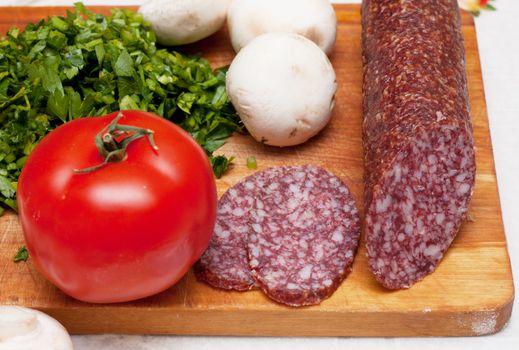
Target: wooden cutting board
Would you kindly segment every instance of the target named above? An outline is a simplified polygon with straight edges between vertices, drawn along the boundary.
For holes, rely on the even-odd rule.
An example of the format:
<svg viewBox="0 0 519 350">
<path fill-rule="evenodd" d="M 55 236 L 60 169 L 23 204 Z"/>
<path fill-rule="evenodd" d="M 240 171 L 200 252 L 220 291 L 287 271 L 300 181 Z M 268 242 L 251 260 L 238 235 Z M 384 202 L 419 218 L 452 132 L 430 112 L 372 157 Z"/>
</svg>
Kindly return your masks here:
<svg viewBox="0 0 519 350">
<path fill-rule="evenodd" d="M 369 271 L 363 241 L 355 260 L 352 273 L 332 297 L 316 307 L 292 308 L 271 302 L 259 290 L 243 293 L 217 290 L 197 281 L 191 272 L 172 288 L 158 295 L 134 302 L 106 305 L 88 304 L 71 299 L 43 279 L 30 262 L 14 264 L 11 260 L 23 242 L 22 233 L 15 214 L 9 213 L 0 218 L 0 304 L 21 305 L 41 310 L 61 321 L 71 333 L 114 333 L 282 336 L 423 336 L 440 335 L 453 336 L 490 334 L 501 330 L 510 317 L 514 298 L 514 288 L 502 221 L 474 23 L 470 15 L 464 13 L 462 17 L 467 56 L 467 65 L 477 157 L 476 187 L 470 210 L 471 220 L 466 222 L 436 272 L 408 290 L 389 291 L 379 286 Z M 328 127 L 310 142 L 298 147 L 279 149 L 261 145 L 245 135 L 234 136 L 220 152 L 236 156 L 233 167 L 218 183 L 219 195 L 242 178 L 252 173 L 246 166 L 247 156 L 256 156 L 259 169 L 276 165 L 313 163 L 320 165 L 339 175 L 350 187 L 362 211 L 363 171 L 361 133 L 361 117 L 362 85 L 360 9 L 358 5 L 337 5 L 336 9 L 339 24 L 336 48 L 331 58 L 337 74 L 338 86 L 337 102 L 332 120 Z M 214 36 L 188 48 L 190 52 L 201 53 L 216 66 L 230 63 L 234 55 L 225 29 Z M 14 8 L 0 8 L 0 33 L 5 33 L 11 25 L 22 26 L 30 21 L 37 21 L 49 15 L 65 13 L 65 8 Z M 93 12 L 108 13 L 107 7 L 92 7 Z"/>
</svg>

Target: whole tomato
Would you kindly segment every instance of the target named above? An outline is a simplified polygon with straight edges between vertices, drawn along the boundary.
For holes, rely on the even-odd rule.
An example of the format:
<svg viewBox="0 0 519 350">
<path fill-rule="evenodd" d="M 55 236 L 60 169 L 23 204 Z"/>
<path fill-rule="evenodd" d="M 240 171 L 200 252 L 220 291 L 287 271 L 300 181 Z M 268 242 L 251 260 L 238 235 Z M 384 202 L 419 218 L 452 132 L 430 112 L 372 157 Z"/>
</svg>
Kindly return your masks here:
<svg viewBox="0 0 519 350">
<path fill-rule="evenodd" d="M 20 218 L 31 259 L 41 273 L 51 282 L 70 296 L 83 301 L 100 303 L 121 302 L 141 298 L 163 291 L 177 282 L 200 256 L 208 245 L 215 221 L 217 200 L 215 184 L 209 160 L 202 149 L 189 134 L 167 120 L 146 112 L 136 111 L 125 111 L 101 117 L 81 118 L 62 125 L 47 135 L 31 153 L 19 179 L 17 194 Z"/>
</svg>

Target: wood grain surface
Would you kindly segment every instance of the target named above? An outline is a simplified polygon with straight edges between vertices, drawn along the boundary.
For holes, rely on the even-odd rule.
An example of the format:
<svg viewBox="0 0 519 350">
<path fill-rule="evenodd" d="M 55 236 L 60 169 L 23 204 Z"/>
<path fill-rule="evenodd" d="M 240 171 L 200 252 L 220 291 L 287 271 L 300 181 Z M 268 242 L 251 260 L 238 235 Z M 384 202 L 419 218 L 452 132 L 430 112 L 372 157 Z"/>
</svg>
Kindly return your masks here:
<svg viewBox="0 0 519 350">
<path fill-rule="evenodd" d="M 217 290 L 196 281 L 191 271 L 177 285 L 158 295 L 130 303 L 98 305 L 79 302 L 67 296 L 43 279 L 30 262 L 14 264 L 11 260 L 24 240 L 15 214 L 9 213 L 0 218 L 0 304 L 21 305 L 39 309 L 55 317 L 73 333 L 113 333 L 286 336 L 425 336 L 440 335 L 451 336 L 491 334 L 500 330 L 509 319 L 513 305 L 514 289 L 502 220 L 474 25 L 471 17 L 465 12 L 462 17 L 474 130 L 477 149 L 477 171 L 475 191 L 470 210 L 471 220 L 466 222 L 436 271 L 408 290 L 387 291 L 378 284 L 369 271 L 363 241 L 355 260 L 352 272 L 333 296 L 317 307 L 293 308 L 280 305 L 268 299 L 259 291 L 242 293 Z M 232 168 L 218 183 L 219 194 L 251 172 L 246 166 L 247 156 L 256 156 L 259 169 L 276 165 L 313 163 L 323 166 L 341 177 L 350 187 L 362 211 L 363 171 L 361 134 L 362 73 L 360 31 L 361 33 L 359 5 L 337 5 L 338 29 L 337 43 L 331 59 L 337 73 L 338 91 L 335 110 L 330 125 L 315 138 L 301 146 L 281 149 L 265 146 L 255 142 L 248 135 L 235 135 L 220 151 L 236 157 Z M 185 49 L 190 52 L 201 53 L 216 66 L 230 63 L 234 54 L 224 28 L 214 36 Z M 0 8 L 0 33 L 4 33 L 13 25 L 23 26 L 26 22 L 39 20 L 51 14 L 65 14 L 65 8 L 16 8 Z M 93 7 L 93 11 L 107 13 L 109 8 Z"/>
</svg>

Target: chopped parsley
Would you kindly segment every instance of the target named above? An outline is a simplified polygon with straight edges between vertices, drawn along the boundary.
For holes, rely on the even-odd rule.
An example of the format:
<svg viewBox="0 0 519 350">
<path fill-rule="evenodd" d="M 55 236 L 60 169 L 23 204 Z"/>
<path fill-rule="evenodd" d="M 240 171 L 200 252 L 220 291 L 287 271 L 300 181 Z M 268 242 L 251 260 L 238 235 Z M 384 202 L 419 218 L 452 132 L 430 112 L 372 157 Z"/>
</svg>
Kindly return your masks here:
<svg viewBox="0 0 519 350">
<path fill-rule="evenodd" d="M 81 3 L 75 3 L 75 11 L 68 11 L 66 16 L 55 16 L 27 26 L 24 32 L 14 27 L 0 41 L 0 208 L 10 207 L 16 211 L 16 187 L 18 177 L 27 157 L 42 138 L 59 125 L 79 117 L 104 115 L 118 110 L 137 109 L 152 112 L 170 120 L 189 132 L 204 149 L 211 161 L 216 176 L 220 177 L 228 167 L 231 159 L 221 155 L 213 157 L 213 152 L 223 145 L 233 132 L 240 128 L 239 119 L 226 93 L 225 86 L 226 68 L 213 70 L 208 62 L 202 58 L 157 48 L 155 36 L 149 24 L 145 22 L 140 14 L 124 9 L 113 10 L 110 16 L 95 14 L 86 9 Z"/>
</svg>

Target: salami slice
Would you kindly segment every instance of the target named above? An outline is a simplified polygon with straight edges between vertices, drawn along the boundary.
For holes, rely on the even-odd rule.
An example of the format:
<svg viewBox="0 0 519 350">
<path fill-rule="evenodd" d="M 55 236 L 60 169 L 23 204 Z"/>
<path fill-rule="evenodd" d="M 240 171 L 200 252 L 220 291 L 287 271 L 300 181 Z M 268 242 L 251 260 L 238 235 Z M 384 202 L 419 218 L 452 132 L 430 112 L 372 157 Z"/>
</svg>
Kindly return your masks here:
<svg viewBox="0 0 519 350">
<path fill-rule="evenodd" d="M 362 7 L 362 27 L 364 82 L 363 86 L 364 104 L 363 137 L 365 161 L 365 231 L 369 265 L 377 280 L 384 286 L 391 289 L 408 288 L 434 270 L 455 237 L 467 213 L 475 178 L 475 159 L 472 129 L 470 118 L 463 42 L 460 23 L 459 9 L 455 0 L 424 1 L 420 0 L 364 0 Z"/>
<path fill-rule="evenodd" d="M 214 232 L 207 249 L 193 268 L 198 279 L 218 288 L 242 291 L 248 290 L 254 287 L 254 282 L 249 268 L 246 244 L 248 232 L 250 228 L 250 210 L 253 204 L 257 188 L 256 176 L 254 175 L 246 178 L 226 192 L 221 198 L 218 203 L 217 217 Z"/>
<path fill-rule="evenodd" d="M 249 260 L 254 278 L 261 289 L 272 299 L 278 302 L 292 306 L 300 306 L 317 304 L 332 295 L 342 281 L 350 271 L 360 236 L 360 226 L 357 208 L 347 187 L 335 176 L 323 169 L 313 166 L 288 166 L 269 169 L 261 174 L 263 184 L 253 204 L 248 244 Z"/>
</svg>

